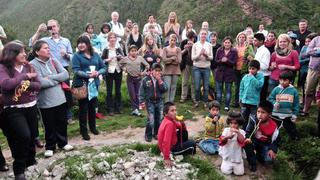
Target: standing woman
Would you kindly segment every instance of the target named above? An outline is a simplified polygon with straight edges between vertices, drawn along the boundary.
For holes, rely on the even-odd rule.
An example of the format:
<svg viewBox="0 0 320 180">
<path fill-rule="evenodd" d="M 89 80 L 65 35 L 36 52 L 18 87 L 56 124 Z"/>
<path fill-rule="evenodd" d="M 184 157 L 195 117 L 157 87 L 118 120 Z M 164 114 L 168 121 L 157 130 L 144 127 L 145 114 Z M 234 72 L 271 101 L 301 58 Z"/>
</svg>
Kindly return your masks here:
<svg viewBox="0 0 320 180">
<path fill-rule="evenodd" d="M 180 25 L 177 20 L 177 16 L 175 12 L 170 12 L 169 15 L 168 20 L 164 25 L 164 32 L 165 42 L 165 46 L 168 46 L 169 44 L 170 35 L 173 34 L 175 34 L 177 37 L 177 43 L 179 44 L 181 42 L 180 39 Z"/>
<path fill-rule="evenodd" d="M 0 85 L 4 108 L 3 117 L 3 131 L 8 141 L 8 143 L 14 159 L 13 168 L 15 179 L 25 179 L 24 171 L 29 166 L 36 164 L 35 155 L 36 154 L 34 140 L 38 126 L 37 121 L 37 109 L 36 105 L 37 101 L 37 95 L 40 89 L 40 82 L 37 74 L 33 68 L 28 64 L 24 47 L 22 44 L 15 42 L 10 42 L 4 46 L 0 60 Z"/>
<path fill-rule="evenodd" d="M 207 31 L 203 29 L 201 29 L 199 34 L 200 36 L 200 40 L 194 44 L 193 43 L 192 49 L 192 53 L 191 55 L 193 63 L 193 72 L 195 91 L 195 97 L 196 101 L 194 105 L 196 107 L 198 107 L 200 102 L 200 94 L 201 80 L 202 80 L 204 92 L 203 95 L 204 107 L 207 108 L 208 106 L 208 100 L 209 86 L 210 72 L 210 68 L 211 62 L 213 58 L 212 47 L 210 43 L 206 42 L 207 35 Z"/>
<path fill-rule="evenodd" d="M 56 148 L 56 144 L 60 148 L 68 151 L 74 148 L 68 144 L 67 131 L 66 100 L 63 89 L 61 87 L 61 83 L 67 80 L 69 77 L 68 73 L 58 61 L 50 58 L 50 52 L 48 44 L 42 40 L 38 40 L 33 46 L 33 54 L 35 58 L 31 63 L 39 75 L 40 82 L 41 84 L 41 88 L 38 99 L 38 107 L 40 108 L 43 121 L 45 128 L 45 138 L 46 142 L 45 146 L 46 150 L 44 154 L 46 158 L 53 156 L 53 153 Z"/>
<path fill-rule="evenodd" d="M 181 57 L 181 49 L 178 47 L 176 47 L 177 36 L 175 34 L 171 34 L 170 37 L 169 42 L 169 46 L 168 46 L 163 49 L 162 56 L 164 65 L 164 69 L 163 73 L 165 82 L 168 86 L 168 90 L 165 95 L 165 102 L 174 102 L 174 96 L 175 98 L 177 84 L 178 78 L 181 73 L 180 67 Z"/>
<path fill-rule="evenodd" d="M 87 23 L 86 28 L 85 26 L 85 31 L 84 35 L 87 35 L 89 37 L 91 44 L 94 49 L 94 51 L 98 53 L 100 55 L 101 55 L 103 48 L 103 44 L 101 39 L 100 36 L 96 35 L 94 32 L 94 25 L 91 23 Z"/>
<path fill-rule="evenodd" d="M 236 42 L 235 49 L 237 50 L 238 54 L 236 62 L 235 77 L 236 77 L 235 82 L 235 94 L 234 105 L 235 107 L 239 107 L 239 93 L 240 83 L 243 75 L 241 72 L 242 67 L 244 62 L 244 56 L 246 48 L 247 48 L 246 41 L 247 38 L 245 33 L 244 32 L 240 32 L 237 36 L 236 38 Z"/>
<path fill-rule="evenodd" d="M 268 33 L 266 41 L 264 43 L 265 46 L 269 51 L 271 55 L 275 50 L 276 42 L 276 33 L 272 31 Z"/>
<path fill-rule="evenodd" d="M 225 97 L 225 106 L 224 110 L 229 112 L 230 108 L 230 103 L 232 95 L 232 82 L 234 82 L 235 78 L 234 66 L 236 65 L 236 61 L 238 56 L 237 54 L 237 50 L 236 49 L 232 47 L 232 41 L 231 37 L 228 36 L 223 39 L 223 46 L 218 49 L 217 52 L 216 57 L 215 59 L 217 63 L 217 67 L 215 73 L 215 85 L 217 93 L 217 99 L 220 103 L 221 105 L 222 101 L 222 97 L 223 87 L 225 85 L 226 96 Z"/>
<path fill-rule="evenodd" d="M 193 33 L 196 34 L 196 32 L 193 28 L 193 21 L 191 20 L 187 20 L 185 26 L 184 30 L 182 32 L 181 37 L 181 41 L 186 40 L 184 39 L 188 39 L 187 37 L 187 33 L 191 31 L 195 32 Z"/>
<path fill-rule="evenodd" d="M 287 34 L 280 34 L 277 41 L 275 48 L 275 52 L 271 55 L 270 67 L 269 68 L 271 72 L 271 77 L 270 75 L 268 91 L 270 93 L 279 83 L 279 77 L 282 72 L 289 71 L 296 72 L 300 69 L 299 56 L 297 51 L 296 50 L 292 50 L 291 39 Z M 293 81 L 294 79 L 290 80 Z"/>
<path fill-rule="evenodd" d="M 91 45 L 89 38 L 86 36 L 80 36 L 77 41 L 77 47 L 79 51 L 73 56 L 72 61 L 72 68 L 75 74 L 73 84 L 74 87 L 80 87 L 84 85 L 85 82 L 86 86 L 91 78 L 98 89 L 99 84 L 100 82 L 98 77 L 100 74 L 104 75 L 106 71 L 105 65 L 98 54 L 94 51 Z M 95 110 L 96 109 L 98 101 L 96 96 L 90 100 L 87 98 L 79 100 L 79 118 L 80 132 L 84 140 L 90 140 L 90 136 L 88 135 L 87 124 L 88 122 L 90 131 L 95 135 L 99 135 L 99 131 L 96 128 L 96 119 L 95 114 L 96 114 Z"/>
<path fill-rule="evenodd" d="M 105 49 L 108 45 L 108 33 L 110 32 L 111 28 L 110 24 L 108 23 L 103 23 L 101 28 L 100 30 L 100 34 L 98 36 L 100 37 L 102 46 L 102 49 Z"/>
<path fill-rule="evenodd" d="M 147 34 L 144 40 L 143 46 L 138 50 L 138 54 L 144 58 L 148 63 L 151 68 L 153 63 L 160 63 L 161 59 L 160 58 L 160 51 L 157 46 L 155 41 L 154 40 L 153 36 L 149 34 Z"/>
<path fill-rule="evenodd" d="M 107 66 L 108 67 L 106 77 L 106 81 L 107 97 L 106 95 L 107 110 L 110 116 L 114 116 L 114 113 L 121 114 L 121 91 L 122 75 L 122 71 L 120 67 L 118 62 L 122 59 L 123 55 L 123 52 L 121 48 L 116 46 L 117 40 L 116 34 L 112 32 L 111 31 L 108 35 L 108 37 L 109 45 L 103 50 L 102 57 L 101 57 Z M 115 96 L 113 99 L 112 95 L 113 87 L 113 83 L 115 86 Z"/>
<path fill-rule="evenodd" d="M 139 33 L 139 27 L 137 23 L 133 23 L 133 27 L 131 32 L 127 40 L 127 45 L 128 49 L 131 45 L 135 45 L 139 50 L 142 47 L 143 43 L 143 37 L 141 33 Z"/>
</svg>

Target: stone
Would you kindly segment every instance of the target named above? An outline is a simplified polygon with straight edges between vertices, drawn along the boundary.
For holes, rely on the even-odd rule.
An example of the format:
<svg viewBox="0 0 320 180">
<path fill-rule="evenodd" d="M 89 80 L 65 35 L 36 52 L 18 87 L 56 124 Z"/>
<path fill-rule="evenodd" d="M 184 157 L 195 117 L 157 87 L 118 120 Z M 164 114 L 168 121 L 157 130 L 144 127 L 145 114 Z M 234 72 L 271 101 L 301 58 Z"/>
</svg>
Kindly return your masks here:
<svg viewBox="0 0 320 180">
<path fill-rule="evenodd" d="M 106 155 L 106 154 L 102 152 L 102 153 L 99 154 L 100 157 L 105 157 Z"/>
<path fill-rule="evenodd" d="M 62 176 L 63 171 L 64 173 L 64 169 L 57 165 L 53 168 L 52 173 L 52 175 L 55 177 L 61 175 Z"/>
<path fill-rule="evenodd" d="M 49 177 L 50 176 L 50 172 L 46 169 L 45 168 L 42 174 L 44 177 Z"/>
<path fill-rule="evenodd" d="M 135 166 L 135 162 L 128 162 L 124 163 L 124 168 L 127 169 Z"/>
<path fill-rule="evenodd" d="M 148 174 L 143 178 L 146 180 L 150 180 L 150 176 Z"/>
<path fill-rule="evenodd" d="M 82 167 L 82 170 L 85 171 L 86 171 L 90 170 L 91 166 L 91 164 L 90 163 L 86 163 L 88 164 L 84 164 Z"/>
<path fill-rule="evenodd" d="M 149 169 L 153 170 L 155 168 L 156 164 L 156 162 L 152 162 L 148 164 Z"/>
<path fill-rule="evenodd" d="M 176 176 L 175 175 L 171 175 L 170 178 L 172 179 L 176 179 Z"/>
<path fill-rule="evenodd" d="M 130 168 L 125 169 L 125 176 L 129 177 L 129 176 L 133 175 L 135 171 L 134 167 L 130 167 Z"/>
<path fill-rule="evenodd" d="M 142 176 L 139 174 L 135 176 L 135 180 L 142 180 Z"/>
<path fill-rule="evenodd" d="M 175 156 L 175 161 L 177 162 L 181 162 L 183 159 L 184 158 L 183 155 L 179 155 Z"/>
</svg>

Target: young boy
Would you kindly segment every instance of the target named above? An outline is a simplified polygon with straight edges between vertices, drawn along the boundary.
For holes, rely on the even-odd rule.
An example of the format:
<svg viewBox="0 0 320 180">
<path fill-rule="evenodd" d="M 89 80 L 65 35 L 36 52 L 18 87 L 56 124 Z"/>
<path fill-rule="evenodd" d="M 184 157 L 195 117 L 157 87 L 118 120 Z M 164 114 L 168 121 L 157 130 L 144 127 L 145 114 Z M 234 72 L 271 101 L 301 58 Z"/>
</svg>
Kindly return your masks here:
<svg viewBox="0 0 320 180">
<path fill-rule="evenodd" d="M 280 74 L 279 79 L 280 84 L 272 90 L 272 91 L 269 97 L 269 101 L 273 104 L 273 108 L 272 115 L 273 117 L 282 121 L 283 121 L 283 125 L 288 134 L 290 138 L 294 140 L 297 139 L 297 132 L 295 122 L 297 118 L 297 116 L 299 112 L 299 96 L 297 91 L 295 87 L 290 84 L 291 81 L 293 77 L 294 77 L 292 72 L 291 71 L 287 71 Z"/>
<path fill-rule="evenodd" d="M 196 151 L 196 146 L 194 141 L 188 140 L 184 142 L 179 143 L 178 138 L 181 138 L 181 134 L 177 136 L 177 129 L 180 129 L 180 133 L 182 129 L 183 128 L 181 123 L 176 121 L 176 117 L 177 113 L 175 104 L 171 102 L 168 102 L 164 104 L 163 114 L 164 112 L 164 119 L 161 124 L 159 129 L 158 138 L 158 146 L 164 157 L 164 162 L 166 167 L 170 167 L 173 165 L 171 160 L 170 159 L 170 152 L 171 152 L 176 155 L 181 154 L 194 154 Z"/>
<path fill-rule="evenodd" d="M 198 145 L 199 147 L 204 153 L 209 154 L 218 154 L 219 146 L 219 138 L 224 128 L 225 124 L 224 120 L 220 115 L 219 113 L 220 109 L 220 103 L 217 101 L 213 101 L 209 103 L 209 112 L 208 116 L 205 119 L 205 129 L 204 140 L 200 141 Z"/>
<path fill-rule="evenodd" d="M 242 156 L 242 147 L 244 146 L 245 136 L 245 131 L 241 129 L 240 128 L 244 121 L 240 113 L 236 112 L 229 112 L 227 120 L 228 125 L 230 125 L 230 127 L 224 129 L 224 130 L 220 138 L 220 142 L 219 143 L 221 147 L 219 153 L 222 158 L 221 171 L 225 174 L 231 174 L 232 172 L 236 175 L 243 175 L 244 173 L 244 166 Z"/>
<path fill-rule="evenodd" d="M 273 107 L 272 103 L 268 101 L 264 101 L 259 104 L 256 116 L 250 116 L 249 122 L 246 128 L 246 138 L 245 142 L 246 144 L 244 148 L 246 153 L 247 159 L 250 166 L 250 171 L 256 171 L 257 163 L 256 164 L 257 158 L 260 162 L 265 163 L 271 162 L 276 158 L 276 154 L 278 149 L 278 144 L 279 140 L 278 136 L 279 132 L 277 125 L 270 117 Z"/>
<path fill-rule="evenodd" d="M 241 108 L 241 113 L 245 121 L 243 128 L 244 129 L 245 129 L 249 118 L 249 115 L 255 115 L 257 110 L 257 105 L 259 104 L 261 91 L 262 88 L 264 83 L 264 77 L 262 73 L 258 72 L 260 68 L 260 64 L 258 60 L 253 60 L 249 62 L 249 67 L 248 69 L 249 73 L 244 76 L 241 81 L 240 86 L 240 95 L 239 93 Z"/>
<path fill-rule="evenodd" d="M 157 137 L 159 126 L 161 122 L 162 118 L 163 100 L 163 95 L 167 90 L 167 86 L 163 80 L 161 76 L 162 72 L 162 67 L 159 63 L 155 63 L 152 65 L 152 69 L 151 73 L 142 79 L 141 84 L 139 90 L 139 95 L 140 109 L 143 109 L 145 106 L 147 110 L 147 121 L 145 133 L 145 139 L 148 143 L 152 141 L 152 136 L 156 139 Z"/>
</svg>

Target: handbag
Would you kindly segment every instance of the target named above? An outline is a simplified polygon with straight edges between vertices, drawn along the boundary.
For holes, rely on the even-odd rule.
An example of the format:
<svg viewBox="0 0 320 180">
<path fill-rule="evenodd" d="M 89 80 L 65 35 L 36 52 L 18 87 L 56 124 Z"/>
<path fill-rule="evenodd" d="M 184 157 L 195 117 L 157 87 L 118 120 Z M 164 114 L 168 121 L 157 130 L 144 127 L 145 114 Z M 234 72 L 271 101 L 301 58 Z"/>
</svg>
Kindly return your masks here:
<svg viewBox="0 0 320 180">
<path fill-rule="evenodd" d="M 81 100 L 87 98 L 88 94 L 88 91 L 87 86 L 85 82 L 83 82 L 83 85 L 79 87 L 73 87 L 71 88 L 71 92 L 74 98 L 78 100 Z"/>
<path fill-rule="evenodd" d="M 65 82 L 61 82 L 61 88 L 65 91 L 70 91 L 71 89 L 69 85 Z M 56 67 L 56 63 L 55 65 L 53 58 L 51 61 L 51 62 L 57 73 L 58 73 L 58 71 Z"/>
</svg>

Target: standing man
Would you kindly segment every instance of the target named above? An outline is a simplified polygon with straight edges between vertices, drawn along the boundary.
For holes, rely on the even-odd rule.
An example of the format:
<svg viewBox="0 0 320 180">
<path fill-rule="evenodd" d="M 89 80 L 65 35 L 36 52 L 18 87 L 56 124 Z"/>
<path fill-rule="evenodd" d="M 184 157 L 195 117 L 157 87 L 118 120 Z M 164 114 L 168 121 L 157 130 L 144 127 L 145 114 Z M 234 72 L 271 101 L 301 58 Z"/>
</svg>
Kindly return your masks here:
<svg viewBox="0 0 320 180">
<path fill-rule="evenodd" d="M 117 38 L 117 42 L 120 43 L 122 49 L 123 51 L 125 47 L 123 46 L 125 43 L 126 42 L 122 43 L 124 37 L 125 31 L 123 26 L 119 21 L 118 23 L 119 17 L 119 13 L 115 11 L 111 13 L 111 19 L 112 19 L 109 23 L 111 26 L 111 31 L 109 31 L 115 33 L 115 34 Z"/>
<path fill-rule="evenodd" d="M 0 55 L 2 52 L 2 50 L 4 46 L 3 47 L 2 40 L 6 40 L 7 38 L 7 37 L 4 30 L 2 26 L 0 24 Z"/>
<path fill-rule="evenodd" d="M 47 22 L 47 25 L 43 23 L 39 25 L 39 26 L 36 32 L 31 38 L 29 41 L 29 46 L 32 46 L 39 38 L 41 34 L 45 32 L 49 32 L 50 36 L 44 37 L 40 39 L 43 40 L 47 42 L 49 46 L 51 57 L 56 60 L 60 62 L 65 69 L 68 70 L 69 68 L 69 64 L 73 53 L 70 41 L 66 38 L 60 36 L 60 26 L 57 20 L 53 19 L 52 19 Z M 65 91 L 65 94 L 67 101 L 68 108 L 67 113 L 68 122 L 70 123 L 72 119 L 72 113 L 70 109 L 72 106 L 72 95 L 70 91 Z M 70 83 L 69 79 L 65 82 L 69 85 Z"/>
<path fill-rule="evenodd" d="M 305 40 L 307 36 L 312 32 L 308 30 L 308 21 L 305 19 L 301 19 L 298 24 L 299 30 L 293 31 L 297 36 L 297 40 L 301 41 L 300 42 L 299 47 L 299 53 L 301 49 L 305 44 Z"/>
<path fill-rule="evenodd" d="M 254 36 L 254 40 L 253 42 L 255 47 L 257 48 L 256 53 L 254 59 L 260 62 L 260 68 L 259 73 L 262 73 L 264 77 L 264 83 L 261 91 L 260 102 L 265 101 L 268 95 L 268 82 L 270 74 L 271 74 L 269 70 L 270 56 L 271 58 L 269 50 L 264 46 L 265 36 L 261 33 L 256 33 Z"/>
<path fill-rule="evenodd" d="M 149 26 L 152 25 L 153 25 L 155 29 L 154 33 L 161 37 L 162 39 L 162 34 L 163 32 L 161 27 L 157 22 L 156 24 L 156 20 L 154 16 L 155 15 L 149 15 L 148 18 L 148 23 L 145 24 L 143 30 L 143 34 L 144 36 L 148 34 L 149 32 Z"/>
</svg>

